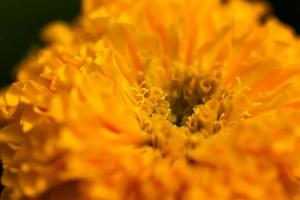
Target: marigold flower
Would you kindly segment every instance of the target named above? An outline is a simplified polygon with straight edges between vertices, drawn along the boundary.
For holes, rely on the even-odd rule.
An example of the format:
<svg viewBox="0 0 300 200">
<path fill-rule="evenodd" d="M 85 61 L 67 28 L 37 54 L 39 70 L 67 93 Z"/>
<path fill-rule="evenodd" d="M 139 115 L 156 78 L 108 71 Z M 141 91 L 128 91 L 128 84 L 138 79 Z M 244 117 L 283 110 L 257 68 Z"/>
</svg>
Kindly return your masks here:
<svg viewBox="0 0 300 200">
<path fill-rule="evenodd" d="M 20 65 L 16 82 L 1 92 L 0 105 L 0 155 L 4 169 L 2 179 L 5 189 L 2 195 L 3 200 L 39 199 L 59 200 L 142 199 L 146 200 L 163 199 L 210 199 L 293 200 L 300 199 L 300 60 L 299 39 L 291 29 L 271 16 L 264 22 L 260 21 L 268 12 L 268 6 L 262 3 L 247 2 L 242 0 L 232 0 L 225 3 L 219 0 L 83 0 L 82 16 L 72 25 L 61 22 L 52 23 L 44 31 L 43 36 L 49 46 L 29 55 Z"/>
</svg>

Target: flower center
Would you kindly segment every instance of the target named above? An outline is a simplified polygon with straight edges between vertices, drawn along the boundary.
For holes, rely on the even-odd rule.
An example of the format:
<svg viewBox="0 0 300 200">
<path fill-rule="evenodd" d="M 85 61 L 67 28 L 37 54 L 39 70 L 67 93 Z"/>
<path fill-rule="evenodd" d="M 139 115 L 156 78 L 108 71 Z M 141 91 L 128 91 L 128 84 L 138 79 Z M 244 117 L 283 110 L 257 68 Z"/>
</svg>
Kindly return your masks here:
<svg viewBox="0 0 300 200">
<path fill-rule="evenodd" d="M 182 79 L 177 79 L 172 81 L 170 91 L 167 97 L 170 104 L 171 111 L 174 116 L 175 120 L 173 123 L 178 126 L 184 126 L 186 123 L 189 117 L 193 114 L 195 106 L 202 105 L 211 99 L 213 95 L 217 92 L 219 85 L 218 80 L 214 79 L 214 78 L 207 75 L 201 76 L 187 76 Z"/>
<path fill-rule="evenodd" d="M 170 83 L 170 87 L 164 91 L 161 89 L 147 84 L 143 84 L 137 96 L 138 98 L 136 110 L 142 129 L 148 132 L 152 132 L 152 128 L 157 122 L 162 120 L 179 127 L 186 128 L 192 134 L 197 133 L 201 133 L 206 136 L 206 137 L 215 133 L 222 127 L 224 118 L 229 111 L 230 111 L 232 95 L 224 89 L 221 88 L 220 82 L 217 74 L 208 74 L 202 73 L 201 75 L 187 74 L 174 78 Z"/>
<path fill-rule="evenodd" d="M 188 157 L 185 153 L 189 149 L 193 149 L 200 145 L 202 140 L 218 132 L 222 127 L 231 109 L 233 95 L 229 92 L 221 87 L 218 76 L 203 73 L 199 76 L 193 75 L 185 75 L 175 78 L 171 81 L 168 89 L 163 90 L 160 88 L 144 83 L 136 92 L 137 103 L 135 107 L 135 111 L 141 127 L 149 136 L 150 141 L 147 141 L 147 145 L 159 150 L 163 156 L 170 156 L 175 159 L 181 156 Z"/>
</svg>

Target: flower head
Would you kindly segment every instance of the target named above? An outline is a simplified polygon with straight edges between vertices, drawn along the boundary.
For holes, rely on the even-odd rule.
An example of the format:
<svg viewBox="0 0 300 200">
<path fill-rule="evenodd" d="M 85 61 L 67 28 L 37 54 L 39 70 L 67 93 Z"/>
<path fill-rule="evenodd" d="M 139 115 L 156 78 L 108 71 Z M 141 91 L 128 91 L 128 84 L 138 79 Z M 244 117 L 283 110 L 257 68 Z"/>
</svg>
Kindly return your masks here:
<svg viewBox="0 0 300 200">
<path fill-rule="evenodd" d="M 84 199 L 88 200 L 113 199 L 267 199 L 300 199 L 300 134 L 300 111 L 299 40 L 290 29 L 272 17 L 262 21 L 268 10 L 265 4 L 234 0 L 225 3 L 219 0 L 111 0 L 83 0 L 82 16 L 73 25 L 57 22 L 48 26 L 42 34 L 48 46 L 28 56 L 20 65 L 16 82 L 2 92 L 0 100 L 0 155 L 4 168 L 2 181 L 6 188 L 1 199 Z"/>
</svg>

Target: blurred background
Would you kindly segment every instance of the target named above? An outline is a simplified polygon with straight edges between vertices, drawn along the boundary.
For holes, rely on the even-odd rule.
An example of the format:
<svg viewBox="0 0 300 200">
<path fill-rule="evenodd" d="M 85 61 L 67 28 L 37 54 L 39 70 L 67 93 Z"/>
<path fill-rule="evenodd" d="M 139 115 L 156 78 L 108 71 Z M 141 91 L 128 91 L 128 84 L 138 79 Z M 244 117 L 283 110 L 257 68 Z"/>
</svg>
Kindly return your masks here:
<svg viewBox="0 0 300 200">
<path fill-rule="evenodd" d="M 80 0 L 0 0 L 0 87 L 9 84 L 12 80 L 11 70 L 20 60 L 27 53 L 29 49 L 43 45 L 39 39 L 39 33 L 42 27 L 43 27 L 48 23 L 55 20 L 61 20 L 70 21 L 78 15 L 80 11 Z"/>
<path fill-rule="evenodd" d="M 71 21 L 80 13 L 80 0 L 0 0 L 0 87 L 6 86 L 13 81 L 13 76 L 11 72 L 15 65 L 25 56 L 29 49 L 42 46 L 42 43 L 39 39 L 39 33 L 42 27 L 51 21 L 58 20 Z M 300 34 L 300 22 L 299 1 L 295 0 L 269 0 L 269 1 L 273 7 L 273 13 L 284 22 L 293 26 L 296 31 Z"/>
</svg>

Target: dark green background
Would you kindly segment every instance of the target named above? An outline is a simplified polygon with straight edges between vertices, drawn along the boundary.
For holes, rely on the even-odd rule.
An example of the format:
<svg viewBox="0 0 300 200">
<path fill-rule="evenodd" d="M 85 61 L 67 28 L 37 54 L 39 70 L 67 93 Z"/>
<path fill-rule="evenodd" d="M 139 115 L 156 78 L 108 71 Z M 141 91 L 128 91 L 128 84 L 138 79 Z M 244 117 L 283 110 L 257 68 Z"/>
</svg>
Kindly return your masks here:
<svg viewBox="0 0 300 200">
<path fill-rule="evenodd" d="M 76 17 L 80 10 L 80 0 L 0 0 L 0 87 L 7 85 L 13 80 L 13 76 L 11 72 L 13 68 L 24 56 L 28 50 L 34 46 L 41 46 L 42 44 L 38 39 L 39 32 L 44 25 L 53 20 L 63 20 L 70 21 Z M 270 0 L 274 8 L 274 13 L 283 21 L 290 24 L 300 33 L 300 15 L 298 1 L 294 0 Z"/>
<path fill-rule="evenodd" d="M 39 33 L 42 27 L 50 21 L 57 20 L 65 20 L 69 21 L 78 15 L 80 8 L 80 0 L 0 0 L 0 86 L 7 85 L 13 78 L 11 70 L 20 60 L 26 53 L 29 49 L 41 44 L 38 39 Z"/>
</svg>

